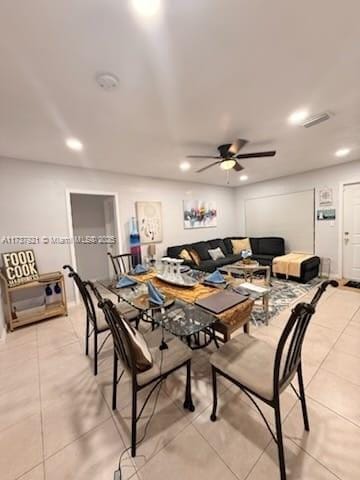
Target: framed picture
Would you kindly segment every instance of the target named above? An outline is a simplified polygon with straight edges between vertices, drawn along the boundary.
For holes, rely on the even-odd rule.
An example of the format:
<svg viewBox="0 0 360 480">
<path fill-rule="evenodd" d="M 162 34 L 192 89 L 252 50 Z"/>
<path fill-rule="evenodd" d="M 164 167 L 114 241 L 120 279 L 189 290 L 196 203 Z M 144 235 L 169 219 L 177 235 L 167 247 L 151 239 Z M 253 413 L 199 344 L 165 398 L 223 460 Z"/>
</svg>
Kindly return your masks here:
<svg viewBox="0 0 360 480">
<path fill-rule="evenodd" d="M 319 206 L 327 206 L 332 205 L 333 201 L 333 192 L 331 188 L 326 187 L 319 189 Z"/>
<path fill-rule="evenodd" d="M 184 228 L 187 229 L 200 228 L 217 227 L 217 212 L 216 203 L 212 201 L 194 200 L 183 200 L 183 212 Z"/>
<path fill-rule="evenodd" d="M 35 280 L 39 278 L 35 257 L 33 250 L 27 250 L 15 251 L 2 254 L 3 269 L 9 288 L 17 286 Z"/>
<path fill-rule="evenodd" d="M 161 242 L 163 234 L 162 229 L 162 209 L 161 202 L 141 202 L 136 202 L 136 206 L 137 218 L 141 244 L 144 244 Z"/>
<path fill-rule="evenodd" d="M 329 209 L 321 209 L 317 210 L 317 219 L 318 221 L 327 220 L 335 220 L 336 218 L 336 213 L 335 209 L 331 209 L 333 208 Z"/>
</svg>

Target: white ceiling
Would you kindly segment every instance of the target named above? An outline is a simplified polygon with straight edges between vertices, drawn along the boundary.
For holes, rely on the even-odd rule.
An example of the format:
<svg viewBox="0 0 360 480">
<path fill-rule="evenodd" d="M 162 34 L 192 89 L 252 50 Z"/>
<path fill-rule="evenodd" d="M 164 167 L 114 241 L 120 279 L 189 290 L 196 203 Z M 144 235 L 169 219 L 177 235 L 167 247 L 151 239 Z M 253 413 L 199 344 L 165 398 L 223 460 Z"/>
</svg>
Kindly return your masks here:
<svg viewBox="0 0 360 480">
<path fill-rule="evenodd" d="M 243 160 L 245 172 L 253 182 L 339 163 L 333 152 L 339 147 L 348 146 L 353 150 L 342 162 L 360 158 L 360 2 L 356 0 L 331 1 L 327 0 L 163 0 L 162 14 L 147 22 L 137 16 L 128 0 L 2 0 L 0 20 L 0 155 L 5 156 L 150 176 L 199 181 L 224 185 L 227 175 L 217 167 L 201 174 L 179 171 L 179 164 L 187 154 L 215 154 L 217 145 L 241 137 L 251 141 L 241 153 L 263 149 L 276 149 L 279 153 L 273 158 Z M 306 107 L 312 113 L 328 111 L 334 114 L 331 120 L 311 129 L 288 125 L 287 118 L 292 111 Z M 115 92 L 103 92 L 93 79 L 98 71 L 111 71 L 120 78 L 120 86 Z M 85 147 L 82 153 L 71 152 L 63 142 L 69 135 L 81 139 Z M 231 185 L 239 185 L 239 174 L 231 172 Z M 193 167 L 204 166 L 206 161 L 192 161 Z"/>
</svg>

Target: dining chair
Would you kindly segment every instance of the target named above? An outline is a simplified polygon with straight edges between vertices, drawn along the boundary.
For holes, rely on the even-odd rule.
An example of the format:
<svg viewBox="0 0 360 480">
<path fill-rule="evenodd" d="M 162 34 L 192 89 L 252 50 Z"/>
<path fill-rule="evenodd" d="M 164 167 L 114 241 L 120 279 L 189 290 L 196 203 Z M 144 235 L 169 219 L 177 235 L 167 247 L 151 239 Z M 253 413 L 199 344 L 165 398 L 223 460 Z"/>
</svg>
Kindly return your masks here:
<svg viewBox="0 0 360 480">
<path fill-rule="evenodd" d="M 72 278 L 80 293 L 82 301 L 86 311 L 85 351 L 85 353 L 88 357 L 89 351 L 89 339 L 93 334 L 94 348 L 94 363 L 93 367 L 95 376 L 98 372 L 98 357 L 106 342 L 110 335 L 110 329 L 102 310 L 98 308 L 95 308 L 89 288 L 89 282 L 83 281 L 77 272 L 69 265 L 64 265 L 62 268 L 69 271 L 68 277 Z M 135 321 L 137 328 L 141 314 L 138 310 L 125 304 L 118 304 L 117 306 L 123 313 L 129 321 Z M 98 336 L 108 331 L 108 334 L 102 342 L 99 348 L 98 345 Z"/>
<path fill-rule="evenodd" d="M 192 352 L 190 348 L 173 335 L 159 328 L 142 336 L 139 331 L 134 331 L 129 323 L 117 310 L 111 300 L 102 298 L 94 285 L 90 283 L 99 302 L 99 307 L 103 309 L 107 321 L 110 327 L 113 338 L 114 348 L 113 385 L 112 407 L 114 411 L 117 407 L 117 387 L 125 370 L 131 375 L 132 395 L 131 420 L 131 455 L 136 457 L 137 439 L 137 424 L 152 394 L 159 385 L 172 373 L 183 367 L 186 367 L 186 381 L 184 407 L 190 411 L 196 410 L 192 402 L 191 387 L 191 364 Z M 141 372 L 137 365 L 137 348 L 141 341 L 145 343 L 151 354 L 152 362 L 151 367 Z M 152 386 L 138 414 L 138 392 L 151 385 Z M 120 360 L 123 369 L 118 377 L 118 364 Z M 135 345 L 133 338 L 135 334 L 137 338 Z M 165 341 L 166 348 L 161 348 Z"/>
<path fill-rule="evenodd" d="M 213 394 L 213 408 L 210 421 L 216 421 L 217 401 L 217 375 L 221 375 L 240 388 L 251 400 L 259 412 L 278 447 L 278 454 L 281 480 L 286 480 L 286 472 L 281 421 L 280 404 L 280 394 L 290 385 L 301 403 L 304 425 L 306 431 L 310 430 L 306 403 L 302 370 L 302 347 L 307 328 L 320 298 L 328 286 L 337 287 L 338 283 L 333 280 L 322 282 L 310 303 L 298 303 L 293 310 L 276 347 L 256 338 L 246 334 L 237 336 L 223 346 L 210 357 L 210 361 L 212 372 Z M 253 397 L 257 398 L 274 409 L 276 433 L 274 433 L 257 403 Z M 298 378 L 299 393 L 291 383 L 296 374 Z"/>
<path fill-rule="evenodd" d="M 123 254 L 113 255 L 109 252 L 106 254 L 109 256 L 113 266 L 114 270 L 116 276 L 129 273 L 132 269 L 134 265 L 133 264 L 133 257 L 131 253 L 127 253 Z"/>
</svg>

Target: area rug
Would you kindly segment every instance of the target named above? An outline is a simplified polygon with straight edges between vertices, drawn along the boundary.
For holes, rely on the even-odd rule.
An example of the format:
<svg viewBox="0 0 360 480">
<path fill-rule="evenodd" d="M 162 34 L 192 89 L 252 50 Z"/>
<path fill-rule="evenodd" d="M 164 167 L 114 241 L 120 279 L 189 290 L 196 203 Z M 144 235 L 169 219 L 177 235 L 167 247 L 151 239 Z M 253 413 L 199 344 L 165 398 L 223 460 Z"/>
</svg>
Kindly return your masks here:
<svg viewBox="0 0 360 480">
<path fill-rule="evenodd" d="M 296 303 L 301 297 L 321 283 L 321 279 L 316 278 L 305 284 L 301 284 L 293 281 L 272 278 L 272 286 L 269 301 L 269 324 L 272 318 L 279 314 L 283 310 Z M 265 315 L 262 306 L 261 300 L 255 303 L 252 313 L 252 321 L 256 324 L 265 323 Z"/>
</svg>

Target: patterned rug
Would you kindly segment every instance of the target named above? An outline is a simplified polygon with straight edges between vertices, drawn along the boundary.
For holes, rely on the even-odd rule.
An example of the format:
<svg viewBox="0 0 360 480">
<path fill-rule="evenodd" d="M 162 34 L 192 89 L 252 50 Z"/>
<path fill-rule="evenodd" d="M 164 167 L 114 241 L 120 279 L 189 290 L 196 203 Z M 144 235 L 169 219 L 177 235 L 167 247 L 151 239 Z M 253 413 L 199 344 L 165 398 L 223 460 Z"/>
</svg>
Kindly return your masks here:
<svg viewBox="0 0 360 480">
<path fill-rule="evenodd" d="M 272 278 L 272 286 L 269 301 L 269 324 L 271 319 L 283 310 L 294 304 L 296 304 L 298 299 L 299 299 L 309 291 L 321 283 L 321 279 L 316 278 L 305 284 L 302 284 L 289 280 L 278 279 Z M 260 323 L 265 323 L 265 315 L 262 308 L 262 304 L 261 301 L 256 301 L 252 313 L 252 321 L 257 324 Z"/>
</svg>

